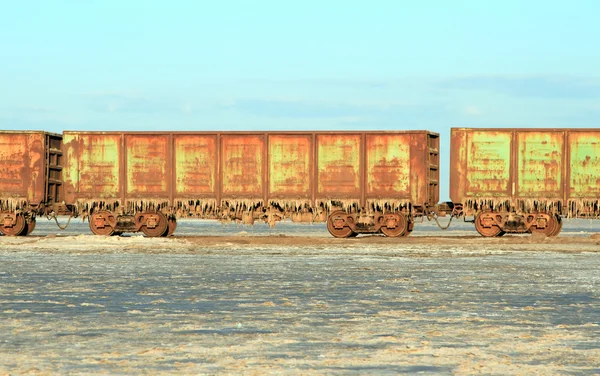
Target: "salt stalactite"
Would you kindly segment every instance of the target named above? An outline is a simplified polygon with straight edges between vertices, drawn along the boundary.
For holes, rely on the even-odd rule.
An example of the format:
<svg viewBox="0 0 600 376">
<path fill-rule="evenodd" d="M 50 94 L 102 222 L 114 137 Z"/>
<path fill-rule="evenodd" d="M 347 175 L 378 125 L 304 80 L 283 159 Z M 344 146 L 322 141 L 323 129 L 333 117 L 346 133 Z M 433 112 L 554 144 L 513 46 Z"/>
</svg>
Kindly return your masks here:
<svg viewBox="0 0 600 376">
<path fill-rule="evenodd" d="M 360 210 L 360 204 L 359 200 L 355 199 L 332 199 L 328 200 L 317 200 L 316 205 L 324 208 L 327 212 L 331 212 L 335 210 L 343 210 L 349 213 L 356 212 Z"/>
<path fill-rule="evenodd" d="M 568 204 L 568 209 L 567 216 L 570 218 L 600 218 L 600 199 L 579 199 L 575 200 L 570 200 Z"/>
<path fill-rule="evenodd" d="M 201 218 L 214 217 L 218 210 L 217 203 L 216 199 L 207 198 L 207 199 L 201 198 L 203 199 L 179 199 L 175 201 L 174 205 L 174 209 L 176 212 L 178 217 L 196 217 Z"/>
<path fill-rule="evenodd" d="M 92 211 L 106 210 L 107 211 L 116 212 L 120 206 L 120 200 L 116 199 L 104 199 L 100 200 L 96 199 L 80 199 L 76 201 L 74 206 L 75 214 L 88 214 Z"/>
<path fill-rule="evenodd" d="M 373 211 L 386 213 L 389 212 L 398 212 L 410 209 L 410 200 L 390 199 L 371 199 L 367 201 L 367 207 Z"/>
<path fill-rule="evenodd" d="M 10 212 L 20 210 L 26 208 L 28 205 L 27 200 L 25 200 L 21 198 L 6 198 L 8 199 L 4 199 L 0 200 L 0 211 L 8 211 Z"/>
<path fill-rule="evenodd" d="M 126 208 L 127 213 L 151 212 L 152 211 L 160 211 L 166 208 L 169 208 L 169 201 L 164 199 L 141 199 L 137 200 L 131 200 L 127 201 Z"/>
<path fill-rule="evenodd" d="M 540 198 L 542 199 L 535 199 L 517 200 L 516 208 L 529 213 L 534 212 L 561 213 L 562 204 L 562 200 Z"/>
<path fill-rule="evenodd" d="M 278 208 L 284 212 L 293 213 L 302 211 L 311 208 L 310 200 L 306 199 L 294 199 L 296 200 L 288 199 L 280 199 L 278 200 L 270 200 L 269 203 L 270 206 Z"/>
<path fill-rule="evenodd" d="M 466 200 L 463 204 L 466 212 L 473 211 L 483 210 L 504 211 L 508 211 L 511 206 L 509 200 L 496 198 L 478 198 L 474 199 L 470 199 Z"/>
</svg>

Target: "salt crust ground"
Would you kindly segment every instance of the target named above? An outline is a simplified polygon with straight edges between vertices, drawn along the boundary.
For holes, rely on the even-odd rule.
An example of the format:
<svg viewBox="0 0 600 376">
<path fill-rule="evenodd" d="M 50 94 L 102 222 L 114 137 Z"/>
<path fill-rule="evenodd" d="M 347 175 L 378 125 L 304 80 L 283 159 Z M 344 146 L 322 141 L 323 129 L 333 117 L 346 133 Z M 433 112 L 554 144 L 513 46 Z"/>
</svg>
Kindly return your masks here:
<svg viewBox="0 0 600 376">
<path fill-rule="evenodd" d="M 100 237 L 89 235 L 85 224 L 77 224 L 64 233 L 40 222 L 33 237 L 18 238 L 0 237 L 0 374 L 251 374 L 486 374 L 507 375 L 600 374 L 600 247 L 595 222 L 584 221 L 568 224 L 558 238 L 520 236 L 480 239 L 469 224 L 460 224 L 451 232 L 442 232 L 427 224 L 417 228 L 410 238 L 392 239 L 376 236 L 363 236 L 353 239 L 332 239 L 322 226 L 241 227 L 194 221 L 180 223 L 180 236 L 159 239 L 140 236 Z"/>
</svg>

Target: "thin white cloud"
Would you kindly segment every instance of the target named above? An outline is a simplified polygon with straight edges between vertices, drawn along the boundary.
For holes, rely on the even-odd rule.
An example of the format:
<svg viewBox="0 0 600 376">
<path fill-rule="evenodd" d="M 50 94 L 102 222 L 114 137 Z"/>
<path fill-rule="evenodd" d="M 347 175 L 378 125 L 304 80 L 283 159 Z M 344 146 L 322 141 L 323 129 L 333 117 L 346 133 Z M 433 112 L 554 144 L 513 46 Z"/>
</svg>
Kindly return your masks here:
<svg viewBox="0 0 600 376">
<path fill-rule="evenodd" d="M 465 107 L 464 112 L 466 115 L 471 116 L 479 116 L 481 113 L 481 111 L 477 106 L 473 105 L 469 105 Z"/>
</svg>

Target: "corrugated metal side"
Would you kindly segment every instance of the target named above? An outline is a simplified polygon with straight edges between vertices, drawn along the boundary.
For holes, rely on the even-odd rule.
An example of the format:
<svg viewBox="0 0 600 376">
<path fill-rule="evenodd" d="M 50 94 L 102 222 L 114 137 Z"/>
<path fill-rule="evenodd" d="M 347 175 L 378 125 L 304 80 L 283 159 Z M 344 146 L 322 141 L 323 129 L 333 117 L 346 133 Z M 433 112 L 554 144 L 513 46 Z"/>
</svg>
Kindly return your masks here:
<svg viewBox="0 0 600 376">
<path fill-rule="evenodd" d="M 63 146 L 65 158 L 65 165 L 63 171 L 65 198 L 66 204 L 74 204 L 78 201 L 93 200 L 100 200 L 119 201 L 121 194 L 121 170 L 120 166 L 121 158 L 121 134 L 85 133 L 69 133 L 65 132 L 63 138 Z"/>
<path fill-rule="evenodd" d="M 149 198 L 166 199 L 168 200 L 171 194 L 170 178 L 168 173 L 171 161 L 169 157 L 169 135 L 160 135 L 156 134 L 142 135 L 125 134 L 127 184 L 126 191 L 128 200 L 141 197 Z"/>
<path fill-rule="evenodd" d="M 261 135 L 222 135 L 221 146 L 221 162 L 222 168 L 221 187 L 223 198 L 244 198 L 263 199 L 264 143 L 264 137 Z"/>
<path fill-rule="evenodd" d="M 286 135 L 270 134 L 268 141 L 269 146 L 268 159 L 268 163 L 269 199 L 282 198 L 300 198 L 307 199 L 311 197 L 311 185 L 313 178 L 311 175 L 312 151 L 312 135 Z"/>
<path fill-rule="evenodd" d="M 600 130 L 591 130 L 573 131 L 568 131 L 569 160 L 568 195 L 568 199 L 577 200 L 583 199 L 592 200 L 600 200 Z"/>
<path fill-rule="evenodd" d="M 316 136 L 317 148 L 317 195 L 323 199 L 329 198 L 350 199 L 361 199 L 361 134 L 319 134 Z"/>
<path fill-rule="evenodd" d="M 516 131 L 517 174 L 515 188 L 515 198 L 520 199 L 534 198 L 539 199 L 560 199 L 564 197 L 563 181 L 564 145 L 564 132 L 544 130 L 536 131 Z"/>
<path fill-rule="evenodd" d="M 174 135 L 175 163 L 175 193 L 177 198 L 185 199 L 210 196 L 216 197 L 217 152 L 217 139 L 216 135 Z"/>
<path fill-rule="evenodd" d="M 32 204 L 38 204 L 44 200 L 45 194 L 45 132 L 25 132 L 21 133 L 15 132 L 0 132 L 0 198 L 6 200 L 13 199 L 24 200 L 28 201 Z"/>
<path fill-rule="evenodd" d="M 366 185 L 367 198 L 410 198 L 411 194 L 411 179 L 416 177 L 411 177 L 411 134 L 392 134 L 372 135 L 366 134 L 366 174 L 367 178 Z M 424 176 L 420 176 L 425 180 Z"/>
</svg>

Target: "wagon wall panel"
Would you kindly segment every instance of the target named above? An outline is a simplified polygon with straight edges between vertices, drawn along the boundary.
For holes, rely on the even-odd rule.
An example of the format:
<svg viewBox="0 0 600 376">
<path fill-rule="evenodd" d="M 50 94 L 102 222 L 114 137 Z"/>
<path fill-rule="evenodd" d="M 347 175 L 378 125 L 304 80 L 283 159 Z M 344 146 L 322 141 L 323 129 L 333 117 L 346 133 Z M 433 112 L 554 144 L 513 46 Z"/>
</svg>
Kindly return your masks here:
<svg viewBox="0 0 600 376">
<path fill-rule="evenodd" d="M 223 135 L 221 143 L 221 162 L 222 168 L 221 187 L 222 193 L 224 198 L 262 198 L 264 185 L 263 181 L 264 161 L 264 137 L 260 135 Z"/>
<path fill-rule="evenodd" d="M 311 198 L 311 185 L 313 178 L 311 174 L 312 152 L 312 135 L 269 135 L 269 150 L 268 154 L 269 162 L 269 174 L 268 178 L 269 184 L 269 193 L 271 199 L 279 197 L 300 198 Z"/>
<path fill-rule="evenodd" d="M 580 200 L 578 199 L 598 200 L 600 197 L 600 130 L 571 131 L 568 134 L 570 176 L 567 177 L 568 183 L 569 199 Z"/>
<path fill-rule="evenodd" d="M 487 198 L 504 198 L 512 196 L 512 162 L 513 132 L 508 130 L 453 129 L 451 141 L 450 189 L 451 199 L 455 202 L 463 202 L 470 199 Z"/>
<path fill-rule="evenodd" d="M 78 165 L 70 165 L 71 174 L 71 178 L 78 183 L 78 193 L 80 197 L 99 199 L 118 199 L 120 195 L 120 168 L 121 146 L 121 135 L 89 134 L 80 134 L 78 138 L 76 153 L 78 153 Z"/>
<path fill-rule="evenodd" d="M 564 132 L 560 131 L 516 131 L 517 167 L 515 190 L 515 197 L 520 198 L 563 198 L 563 189 L 564 141 Z"/>
<path fill-rule="evenodd" d="M 318 184 L 317 195 L 321 198 L 338 198 L 342 199 L 351 198 L 360 198 L 361 192 L 361 134 L 354 135 L 328 134 L 319 134 L 317 137 L 317 180 Z"/>
<path fill-rule="evenodd" d="M 0 196 L 9 198 L 29 201 L 35 205 L 43 201 L 45 196 L 45 133 L 41 132 L 30 132 L 18 133 L 8 132 L 6 133 L 0 132 Z"/>
<path fill-rule="evenodd" d="M 388 198 L 409 198 L 411 194 L 411 135 L 407 134 L 389 135 L 366 135 L 366 154 L 367 152 L 366 173 L 367 178 L 366 185 L 367 197 Z"/>
<path fill-rule="evenodd" d="M 170 160 L 169 157 L 169 135 L 125 135 L 127 183 L 127 198 L 147 197 L 158 198 L 168 198 L 170 189 L 168 169 Z"/>
<path fill-rule="evenodd" d="M 192 198 L 216 195 L 215 187 L 217 170 L 217 139 L 216 135 L 174 135 L 175 162 L 175 187 L 176 197 L 183 198 Z"/>
<path fill-rule="evenodd" d="M 502 197 L 511 195 L 511 162 L 512 132 L 508 131 L 475 131 L 470 136 L 467 145 L 467 153 L 466 194 L 469 196 L 495 196 Z"/>
</svg>

